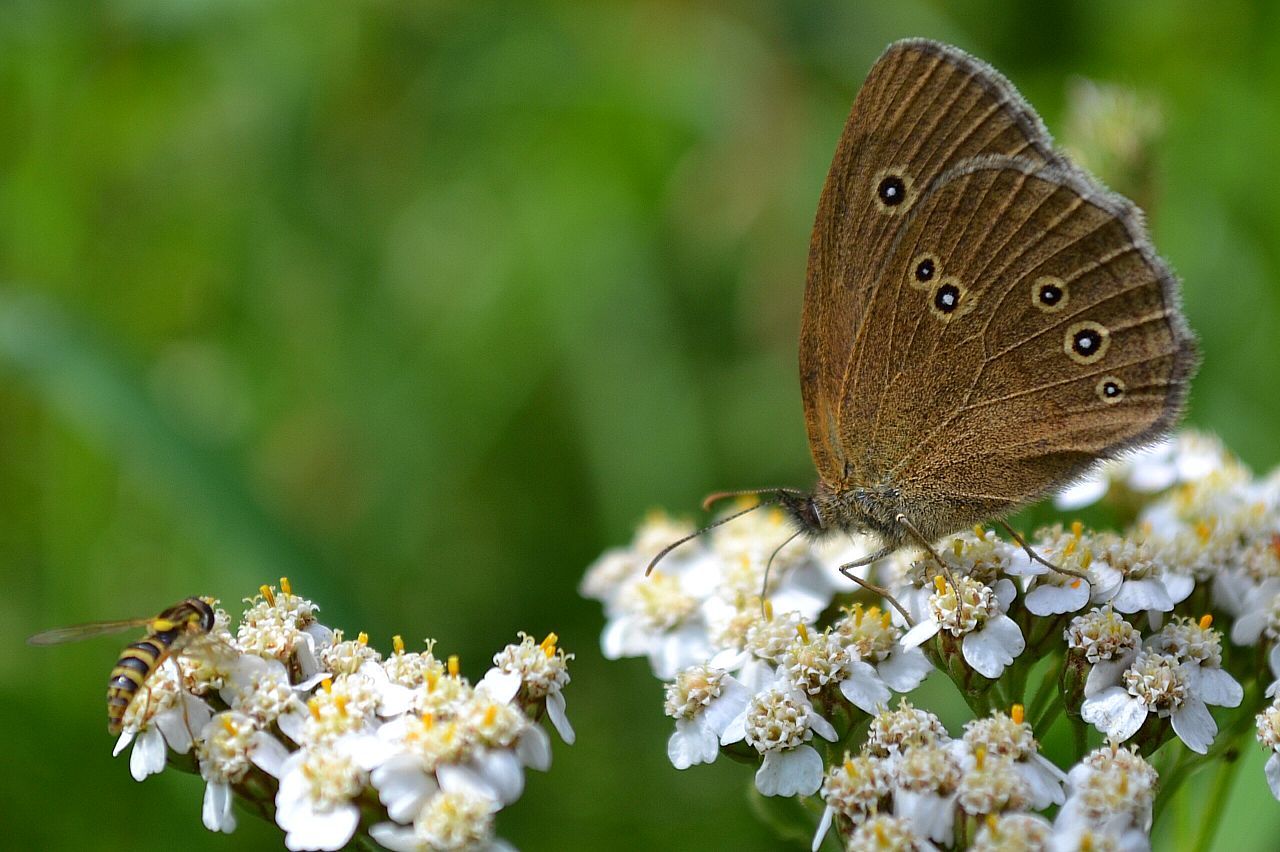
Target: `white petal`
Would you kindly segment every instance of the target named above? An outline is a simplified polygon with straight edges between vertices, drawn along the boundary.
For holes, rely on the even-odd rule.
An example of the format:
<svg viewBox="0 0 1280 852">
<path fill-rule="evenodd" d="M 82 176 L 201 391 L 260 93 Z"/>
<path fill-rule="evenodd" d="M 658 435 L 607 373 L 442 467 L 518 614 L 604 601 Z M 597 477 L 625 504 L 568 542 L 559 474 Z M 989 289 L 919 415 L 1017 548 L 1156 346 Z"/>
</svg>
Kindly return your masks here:
<svg viewBox="0 0 1280 852">
<path fill-rule="evenodd" d="M 606 659 L 614 660 L 626 657 L 648 654 L 648 636 L 634 618 L 623 616 L 607 623 L 601 637 L 601 646 L 602 654 Z"/>
<path fill-rule="evenodd" d="M 136 729 L 126 728 L 121 733 L 113 749 L 112 754 L 113 757 L 117 756 L 132 743 L 137 733 Z"/>
<path fill-rule="evenodd" d="M 1230 674 L 1222 669 L 1203 666 L 1189 668 L 1196 693 L 1205 703 L 1230 708 L 1239 707 L 1243 698 L 1243 689 L 1240 683 Z"/>
<path fill-rule="evenodd" d="M 1272 647 L 1268 654 L 1268 663 L 1272 673 L 1276 678 L 1280 678 L 1280 643 L 1276 643 Z"/>
<path fill-rule="evenodd" d="M 1179 709 L 1171 715 L 1172 726 L 1176 734 L 1191 750 L 1205 755 L 1217 732 L 1217 725 L 1204 703 L 1196 695 L 1188 695 Z"/>
<path fill-rule="evenodd" d="M 504 749 L 487 749 L 474 757 L 470 766 L 476 773 L 481 781 L 492 790 L 492 796 L 505 806 L 518 800 L 523 792 L 524 784 L 523 766 L 514 753 Z M 446 773 L 455 767 L 442 766 L 436 771 L 443 787 L 446 783 L 445 776 L 439 773 Z"/>
<path fill-rule="evenodd" d="M 865 662 L 851 661 L 849 676 L 840 682 L 840 690 L 846 699 L 869 715 L 875 715 L 890 702 L 892 693 L 878 675 L 875 668 Z"/>
<path fill-rule="evenodd" d="M 708 726 L 703 718 L 678 719 L 675 724 L 675 730 L 668 741 L 667 752 L 669 758 L 676 769 L 683 770 L 695 765 L 713 762 L 719 754 L 719 738 L 715 731 Z"/>
<path fill-rule="evenodd" d="M 902 636 L 900 643 L 907 648 L 916 648 L 936 635 L 941 626 L 934 618 L 930 617 L 918 622 Z"/>
<path fill-rule="evenodd" d="M 1002 609 L 1006 611 L 1016 598 L 1017 590 L 1015 584 L 1010 580 L 1006 578 L 1001 578 L 991 587 Z"/>
<path fill-rule="evenodd" d="M 823 774 L 822 760 L 817 751 L 810 746 L 802 745 L 794 749 L 766 751 L 762 764 L 755 777 L 756 786 L 760 793 L 767 796 L 780 796 L 811 795 L 819 790 Z"/>
<path fill-rule="evenodd" d="M 1180 603 L 1188 597 L 1195 588 L 1195 578 L 1189 574 L 1165 572 L 1161 580 L 1174 604 Z"/>
<path fill-rule="evenodd" d="M 1024 596 L 1024 602 L 1028 610 L 1036 615 L 1044 616 L 1076 612 L 1087 604 L 1091 595 L 1091 589 L 1089 584 L 1078 578 L 1060 586 L 1050 583 L 1040 583 Z"/>
<path fill-rule="evenodd" d="M 1110 660 L 1101 660 L 1090 667 L 1086 680 L 1084 692 L 1086 698 L 1097 694 L 1108 688 L 1120 685 L 1122 676 L 1136 658 L 1137 650 L 1131 649 L 1120 656 Z"/>
<path fill-rule="evenodd" d="M 817 852 L 830 829 L 833 819 L 833 809 L 831 805 L 827 805 L 825 808 L 821 817 L 811 844 L 811 852 Z"/>
<path fill-rule="evenodd" d="M 164 769 L 166 757 L 166 746 L 162 735 L 155 727 L 144 729 L 137 737 L 130 755 L 130 772 L 136 781 L 143 781 L 148 775 L 158 773 Z"/>
<path fill-rule="evenodd" d="M 557 689 L 549 693 L 546 698 L 546 707 L 548 716 L 553 726 L 566 744 L 571 745 L 575 742 L 576 735 L 568 719 L 565 711 L 566 703 L 561 691 Z"/>
<path fill-rule="evenodd" d="M 1280 754 L 1273 753 L 1266 762 L 1264 770 L 1270 790 L 1276 799 L 1280 801 Z"/>
<path fill-rule="evenodd" d="M 898 646 L 886 658 L 876 665 L 877 671 L 883 681 L 895 692 L 908 693 L 915 689 L 933 670 L 932 664 L 919 648 L 905 648 Z"/>
<path fill-rule="evenodd" d="M 915 792 L 901 789 L 894 792 L 893 814 L 908 820 L 918 836 L 926 836 L 933 840 L 944 843 L 953 838 L 955 810 L 954 795 L 944 798 L 931 793 Z"/>
<path fill-rule="evenodd" d="M 321 850 L 327 852 L 340 849 L 349 842 L 354 833 L 359 821 L 359 809 L 352 804 L 339 806 L 328 812 L 313 812 L 309 818 L 295 822 L 288 830 L 285 841 L 286 847 L 291 850 Z"/>
<path fill-rule="evenodd" d="M 273 777 L 279 778 L 282 766 L 289 754 L 288 750 L 276 739 L 265 732 L 259 732 L 254 737 L 252 750 L 249 755 L 253 763 Z"/>
<path fill-rule="evenodd" d="M 1177 481 L 1178 471 L 1174 464 L 1166 463 L 1139 463 L 1134 464 L 1128 478 L 1128 485 L 1135 491 L 1146 493 L 1152 493 L 1164 490 Z"/>
<path fill-rule="evenodd" d="M 988 678 L 997 679 L 1004 670 L 1025 648 L 1025 641 L 1017 624 L 1007 616 L 1001 614 L 991 619 L 979 630 L 966 634 L 962 640 L 961 647 L 963 658 L 974 670 Z"/>
<path fill-rule="evenodd" d="M 1152 610 L 1163 612 L 1171 611 L 1174 604 L 1162 581 L 1154 578 L 1137 580 L 1130 579 L 1123 582 L 1115 595 L 1110 602 L 1116 611 L 1126 614 Z"/>
<path fill-rule="evenodd" d="M 541 727 L 535 725 L 525 729 L 516 744 L 516 755 L 525 766 L 544 772 L 550 768 L 552 757 L 550 737 Z"/>
<path fill-rule="evenodd" d="M 299 703 L 286 712 L 279 715 L 276 720 L 277 724 L 285 735 L 295 743 L 301 743 L 306 722 L 309 715 L 303 704 Z"/>
<path fill-rule="evenodd" d="M 1108 489 L 1109 481 L 1106 476 L 1100 473 L 1096 473 L 1065 488 L 1054 497 L 1054 506 L 1060 510 L 1075 510 L 1091 504 L 1102 498 Z"/>
<path fill-rule="evenodd" d="M 1116 741 L 1121 742 L 1127 741 L 1141 728 L 1147 717 L 1148 710 L 1145 704 L 1132 696 L 1123 687 L 1116 686 L 1107 689 L 1095 696 L 1085 699 L 1081 707 L 1082 718 Z"/>
<path fill-rule="evenodd" d="M 412 827 L 400 826 L 387 822 L 374 824 L 369 831 L 370 836 L 380 845 L 393 852 L 421 852 L 422 846 L 417 837 L 415 831 Z"/>
<path fill-rule="evenodd" d="M 725 675 L 720 682 L 721 694 L 710 701 L 703 710 L 701 716 L 707 726 L 718 735 L 724 730 L 733 719 L 743 712 L 752 694 L 743 684 L 731 675 Z"/>
<path fill-rule="evenodd" d="M 833 725 L 827 720 L 815 712 L 811 712 L 808 718 L 808 726 L 812 731 L 830 742 L 838 741 L 839 737 Z"/>
<path fill-rule="evenodd" d="M 744 708 L 744 711 L 740 713 L 726 725 L 725 729 L 720 733 L 720 745 L 728 745 L 745 739 L 745 726 L 746 712 Z"/>
<path fill-rule="evenodd" d="M 1261 609 L 1254 609 L 1240 615 L 1232 624 L 1230 635 L 1231 641 L 1237 645 L 1252 645 L 1256 643 L 1269 620 L 1269 612 Z"/>
<path fill-rule="evenodd" d="M 406 753 L 389 760 L 372 772 L 371 779 L 373 785 L 378 791 L 380 800 L 387 808 L 389 817 L 399 822 L 409 822 L 416 816 L 421 807 L 438 789 L 435 779 L 424 771 L 419 759 Z"/>
<path fill-rule="evenodd" d="M 496 702 L 503 704 L 509 703 L 517 694 L 522 684 L 522 678 L 518 672 L 508 672 L 495 667 L 490 669 L 476 686 L 477 691 L 485 691 Z"/>
<path fill-rule="evenodd" d="M 208 830 L 229 833 L 235 830 L 236 824 L 233 809 L 233 800 L 231 788 L 226 782 L 211 782 L 207 783 L 204 793 L 202 808 L 202 817 L 203 823 Z"/>
<path fill-rule="evenodd" d="M 1029 759 L 1016 764 L 1019 773 L 1027 784 L 1032 800 L 1032 809 L 1042 810 L 1052 804 L 1061 804 L 1066 800 L 1062 785 L 1065 775 L 1041 755 L 1036 754 Z"/>
</svg>

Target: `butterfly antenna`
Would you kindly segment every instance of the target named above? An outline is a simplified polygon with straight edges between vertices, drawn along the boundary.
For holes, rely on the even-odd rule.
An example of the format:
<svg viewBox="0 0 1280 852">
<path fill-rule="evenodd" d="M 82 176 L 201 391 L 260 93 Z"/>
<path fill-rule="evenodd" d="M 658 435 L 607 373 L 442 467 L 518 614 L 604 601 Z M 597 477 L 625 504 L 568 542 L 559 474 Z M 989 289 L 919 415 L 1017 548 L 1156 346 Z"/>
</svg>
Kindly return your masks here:
<svg viewBox="0 0 1280 852">
<path fill-rule="evenodd" d="M 786 547 L 789 543 L 802 534 L 803 530 L 797 530 L 780 544 L 772 553 L 767 562 L 761 589 L 761 610 L 762 614 L 767 620 L 768 616 L 766 604 L 766 600 L 769 576 L 772 563 L 781 550 Z"/>
<path fill-rule="evenodd" d="M 756 504 L 736 512 L 718 520 L 666 546 L 653 557 L 645 571 L 645 576 L 649 575 L 657 564 L 671 551 L 683 544 L 708 532 L 713 529 L 731 521 L 759 508 L 777 502 L 776 500 L 768 500 Z"/>
<path fill-rule="evenodd" d="M 702 503 L 702 508 L 707 511 L 716 503 L 726 499 L 763 494 L 783 494 L 798 495 L 804 493 L 799 489 L 782 487 L 715 492 L 705 497 Z"/>
</svg>

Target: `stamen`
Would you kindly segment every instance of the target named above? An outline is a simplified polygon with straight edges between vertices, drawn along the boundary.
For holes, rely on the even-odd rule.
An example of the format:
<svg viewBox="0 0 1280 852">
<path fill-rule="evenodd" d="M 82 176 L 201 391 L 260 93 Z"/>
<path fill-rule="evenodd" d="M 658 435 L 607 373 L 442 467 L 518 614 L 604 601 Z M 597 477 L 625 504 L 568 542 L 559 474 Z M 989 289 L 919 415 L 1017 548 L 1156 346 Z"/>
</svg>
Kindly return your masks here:
<svg viewBox="0 0 1280 852">
<path fill-rule="evenodd" d="M 1208 543 L 1212 535 L 1216 523 L 1216 519 L 1212 519 L 1208 521 L 1202 520 L 1196 524 L 1195 531 L 1199 540 L 1202 545 Z"/>
<path fill-rule="evenodd" d="M 892 625 L 892 614 L 887 611 L 883 613 L 880 619 L 881 625 L 882 628 L 887 629 Z"/>
<path fill-rule="evenodd" d="M 280 588 L 282 592 L 287 595 L 293 595 L 291 584 L 288 577 L 280 577 Z"/>
<path fill-rule="evenodd" d="M 349 699 L 346 695 L 340 694 L 334 697 L 334 704 L 340 716 L 347 717 L 347 707 Z"/>
<path fill-rule="evenodd" d="M 964 543 L 961 539 L 957 538 L 953 540 L 952 547 L 954 555 L 958 557 L 962 556 L 963 546 Z"/>
<path fill-rule="evenodd" d="M 856 776 L 856 767 L 849 755 L 847 753 L 843 765 L 847 774 L 851 776 Z"/>
<path fill-rule="evenodd" d="M 540 647 L 548 658 L 554 657 L 556 650 L 556 645 L 558 641 L 558 634 L 551 632 L 540 642 Z"/>
<path fill-rule="evenodd" d="M 421 715 L 420 719 L 424 728 L 429 729 L 433 728 L 435 720 L 434 715 L 431 711 L 424 711 Z"/>
<path fill-rule="evenodd" d="M 457 678 L 460 670 L 459 658 L 457 654 L 448 656 L 447 664 L 449 676 L 453 678 Z"/>
<path fill-rule="evenodd" d="M 1011 718 L 1015 724 L 1020 725 L 1024 723 L 1025 715 L 1025 710 L 1024 705 L 1018 703 L 1012 705 L 1010 714 Z"/>
<path fill-rule="evenodd" d="M 363 646 L 367 646 L 368 642 L 368 635 L 365 631 L 358 632 L 357 640 L 358 644 Z"/>
<path fill-rule="evenodd" d="M 394 653 L 399 654 L 403 654 L 405 650 L 405 645 L 401 635 L 397 634 L 392 637 Z"/>
<path fill-rule="evenodd" d="M 326 676 L 321 682 L 321 686 L 323 690 L 327 693 L 332 693 L 332 679 Z"/>
<path fill-rule="evenodd" d="M 774 616 L 773 609 L 771 602 L 767 599 L 762 602 L 766 621 L 772 621 Z"/>
<path fill-rule="evenodd" d="M 307 702 L 307 706 L 313 719 L 320 721 L 321 717 L 321 713 L 318 699 L 312 697 Z"/>
<path fill-rule="evenodd" d="M 1082 536 L 1084 527 L 1082 521 L 1078 520 L 1072 521 L 1071 529 L 1073 537 L 1078 541 Z"/>
<path fill-rule="evenodd" d="M 985 540 L 985 536 L 986 532 L 981 524 L 974 524 L 973 531 L 976 537 L 981 541 Z"/>
<path fill-rule="evenodd" d="M 221 723 L 223 728 L 229 735 L 234 736 L 238 734 L 238 728 L 227 714 L 220 714 Z"/>
<path fill-rule="evenodd" d="M 940 575 L 934 575 L 934 583 L 937 594 L 941 595 L 945 595 L 946 593 L 947 584 L 945 578 Z"/>
<path fill-rule="evenodd" d="M 803 622 L 796 624 L 796 631 L 801 640 L 804 644 L 809 644 L 810 640 L 807 627 Z"/>
<path fill-rule="evenodd" d="M 986 749 L 984 746 L 978 746 L 974 749 L 975 767 L 979 770 L 983 770 L 985 761 Z"/>
<path fill-rule="evenodd" d="M 1208 630 L 1212 626 L 1213 620 L 1213 616 L 1207 613 L 1201 617 L 1199 621 L 1199 626 L 1201 630 Z"/>
<path fill-rule="evenodd" d="M 259 587 L 259 591 L 269 606 L 273 608 L 276 604 L 273 588 L 264 584 Z"/>
<path fill-rule="evenodd" d="M 876 822 L 874 826 L 874 832 L 876 836 L 877 845 L 882 847 L 886 846 L 888 842 L 888 838 L 884 830 L 882 823 Z"/>
<path fill-rule="evenodd" d="M 495 723 L 498 711 L 498 708 L 496 704 L 489 704 L 486 709 L 483 719 L 483 725 L 486 727 L 492 727 Z"/>
<path fill-rule="evenodd" d="M 1091 548 L 1086 548 L 1083 553 L 1081 560 L 1081 568 L 1086 571 L 1091 565 L 1093 557 Z"/>
<path fill-rule="evenodd" d="M 986 825 L 993 839 L 998 839 L 997 829 L 998 821 L 997 817 L 994 813 L 990 813 L 985 816 Z"/>
</svg>

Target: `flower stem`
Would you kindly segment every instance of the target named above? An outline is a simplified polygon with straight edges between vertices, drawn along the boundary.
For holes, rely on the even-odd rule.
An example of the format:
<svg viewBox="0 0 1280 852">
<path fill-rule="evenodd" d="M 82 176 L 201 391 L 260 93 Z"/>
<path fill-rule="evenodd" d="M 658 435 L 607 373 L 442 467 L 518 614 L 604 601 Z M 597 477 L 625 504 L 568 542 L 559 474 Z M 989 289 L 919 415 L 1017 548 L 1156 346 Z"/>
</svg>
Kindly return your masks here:
<svg viewBox="0 0 1280 852">
<path fill-rule="evenodd" d="M 1197 852 L 1206 852 L 1210 849 L 1225 810 L 1225 806 L 1235 781 L 1239 774 L 1238 768 L 1229 751 L 1218 768 L 1211 790 L 1208 802 L 1204 809 L 1199 831 L 1193 849 Z"/>
</svg>

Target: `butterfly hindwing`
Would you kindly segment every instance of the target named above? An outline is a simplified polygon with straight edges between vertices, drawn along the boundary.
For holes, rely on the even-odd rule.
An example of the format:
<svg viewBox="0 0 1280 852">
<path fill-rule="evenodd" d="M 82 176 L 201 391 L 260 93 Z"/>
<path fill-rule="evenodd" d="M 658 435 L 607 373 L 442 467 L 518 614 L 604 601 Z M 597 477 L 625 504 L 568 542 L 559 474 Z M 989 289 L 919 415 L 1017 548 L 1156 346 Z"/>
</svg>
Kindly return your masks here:
<svg viewBox="0 0 1280 852">
<path fill-rule="evenodd" d="M 1180 410 L 1195 361 L 1193 340 L 1178 309 L 1176 280 L 1151 247 L 1135 207 L 1102 189 L 1082 172 L 1060 164 L 1035 164 L 1021 158 L 983 157 L 959 165 L 921 195 L 881 260 L 882 274 L 868 291 L 863 329 L 851 353 L 837 429 L 846 456 L 864 459 L 876 482 L 890 482 L 912 500 L 971 504 L 976 514 L 995 514 L 1040 495 L 1101 458 L 1163 432 Z M 929 276 L 918 274 L 927 260 Z"/>
</svg>

